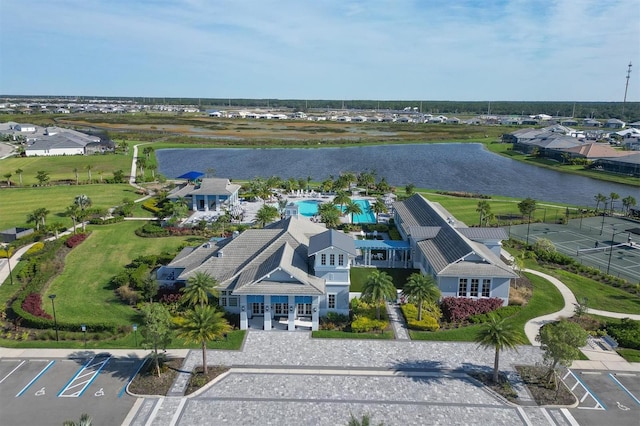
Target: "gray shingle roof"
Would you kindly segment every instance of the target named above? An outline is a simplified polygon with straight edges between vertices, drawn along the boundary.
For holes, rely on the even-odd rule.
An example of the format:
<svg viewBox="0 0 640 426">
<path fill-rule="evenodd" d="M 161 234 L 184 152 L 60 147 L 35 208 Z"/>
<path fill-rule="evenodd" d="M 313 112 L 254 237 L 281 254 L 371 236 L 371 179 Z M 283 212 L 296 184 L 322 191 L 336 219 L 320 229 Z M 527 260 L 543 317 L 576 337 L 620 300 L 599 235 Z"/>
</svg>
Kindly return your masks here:
<svg viewBox="0 0 640 426">
<path fill-rule="evenodd" d="M 330 229 L 322 233 L 312 236 L 309 241 L 309 256 L 331 247 L 335 247 L 356 257 L 357 254 L 354 241 L 352 237 L 342 232 L 332 229 Z"/>
<path fill-rule="evenodd" d="M 508 233 L 502 228 L 480 227 L 475 227 L 471 228 L 457 228 L 460 233 L 468 238 L 472 240 L 479 240 L 492 239 L 505 240 L 509 238 Z"/>
</svg>

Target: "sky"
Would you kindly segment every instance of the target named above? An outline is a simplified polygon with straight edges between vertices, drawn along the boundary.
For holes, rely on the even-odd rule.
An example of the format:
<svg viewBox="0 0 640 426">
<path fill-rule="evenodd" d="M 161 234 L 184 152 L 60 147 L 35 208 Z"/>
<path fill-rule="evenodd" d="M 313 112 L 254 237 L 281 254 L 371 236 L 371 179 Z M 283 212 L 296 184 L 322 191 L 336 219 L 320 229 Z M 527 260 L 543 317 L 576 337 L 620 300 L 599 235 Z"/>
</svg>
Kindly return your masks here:
<svg viewBox="0 0 640 426">
<path fill-rule="evenodd" d="M 0 95 L 116 96 L 283 99 L 509 101 L 623 101 L 628 63 L 633 63 L 626 101 L 640 102 L 640 1 L 634 0 L 267 0 L 0 0 Z"/>
</svg>

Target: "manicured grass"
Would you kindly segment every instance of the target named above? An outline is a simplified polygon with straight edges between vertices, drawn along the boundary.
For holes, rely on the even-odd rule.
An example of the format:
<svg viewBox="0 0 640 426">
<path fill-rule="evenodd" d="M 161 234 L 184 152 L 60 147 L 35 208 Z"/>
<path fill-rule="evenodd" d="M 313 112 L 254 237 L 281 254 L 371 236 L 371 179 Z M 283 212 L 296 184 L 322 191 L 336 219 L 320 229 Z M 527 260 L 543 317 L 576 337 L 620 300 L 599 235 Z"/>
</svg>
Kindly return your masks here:
<svg viewBox="0 0 640 426">
<path fill-rule="evenodd" d="M 64 180 L 76 181 L 76 174 L 73 169 L 78 169 L 78 179 L 81 184 L 87 182 L 89 177 L 87 166 L 91 166 L 91 176 L 93 182 L 100 182 L 100 178 L 104 179 L 113 177 L 113 171 L 122 170 L 127 177 L 130 173 L 133 149 L 126 155 L 121 154 L 60 156 L 44 157 L 12 157 L 0 161 L 0 177 L 9 172 L 13 174 L 11 178 L 12 183 L 19 184 L 19 176 L 15 171 L 19 169 L 23 169 L 22 178 L 24 187 L 38 184 L 36 177 L 38 171 L 47 171 L 51 181 Z"/>
<path fill-rule="evenodd" d="M 87 227 L 93 233 L 67 256 L 63 273 L 53 280 L 43 297 L 46 302 L 49 294 L 56 294 L 55 305 L 58 319 L 81 323 L 90 319 L 108 321 L 121 325 L 128 325 L 139 321 L 137 313 L 133 308 L 122 303 L 116 296 L 109 284 L 110 278 L 122 271 L 123 267 L 140 255 L 158 254 L 164 251 L 175 252 L 179 246 L 194 237 L 142 238 L 135 235 L 134 230 L 142 226 L 142 222 L 123 222 L 118 224 Z M 51 303 L 43 303 L 44 308 L 51 314 Z"/>
<path fill-rule="evenodd" d="M 46 218 L 46 223 L 49 224 L 58 222 L 68 227 L 72 226 L 72 220 L 64 215 L 65 209 L 72 204 L 76 195 L 85 194 L 92 200 L 92 207 L 102 208 L 106 209 L 121 204 L 124 198 L 132 200 L 138 199 L 142 196 L 135 193 L 135 189 L 127 184 L 96 184 L 92 185 L 69 185 L 31 188 L 16 188 L 0 190 L 2 201 L 0 205 L 0 229 L 25 226 L 33 228 L 34 223 L 26 224 L 27 215 L 39 208 L 45 208 L 50 211 Z"/>
<path fill-rule="evenodd" d="M 533 284 L 533 295 L 527 304 L 519 313 L 508 320 L 519 332 L 522 338 L 528 341 L 524 332 L 524 326 L 527 321 L 533 318 L 557 311 L 563 308 L 564 302 L 560 293 L 555 286 L 543 278 L 530 274 L 526 274 Z M 434 332 L 424 332 L 410 331 L 410 335 L 413 340 L 456 341 L 473 341 L 476 334 L 481 325 L 473 325 L 456 329 L 438 331 Z"/>
<path fill-rule="evenodd" d="M 618 349 L 617 351 L 626 361 L 631 362 L 640 362 L 640 350 L 632 349 L 628 349 L 624 348 L 626 349 Z"/>
<path fill-rule="evenodd" d="M 350 292 L 361 292 L 369 274 L 375 270 L 384 272 L 390 275 L 396 288 L 402 289 L 407 281 L 408 277 L 413 273 L 419 271 L 414 269 L 380 268 L 368 268 L 356 267 L 350 269 L 350 279 L 351 281 Z"/>
<path fill-rule="evenodd" d="M 82 333 L 61 333 L 60 336 L 65 336 L 65 340 L 57 342 L 54 340 L 32 340 L 26 341 L 18 340 L 0 339 L 0 346 L 12 348 L 55 348 L 78 349 L 98 350 L 103 349 L 145 349 L 142 344 L 142 337 L 139 329 L 137 336 L 132 332 L 120 338 L 115 339 L 97 340 L 92 339 L 90 331 L 87 336 L 86 347 Z M 241 349 L 246 334 L 246 330 L 234 330 L 228 334 L 227 340 L 212 341 L 207 343 L 207 349 L 224 350 L 237 350 Z M 187 345 L 180 339 L 174 338 L 167 349 L 200 349 L 200 344 L 192 344 Z"/>
<path fill-rule="evenodd" d="M 550 269 L 546 268 L 545 272 L 560 279 L 571 290 L 578 300 L 586 297 L 588 301 L 587 307 L 595 309 L 616 312 L 634 314 L 640 313 L 640 298 L 629 293 L 606 284 L 600 283 L 589 278 L 580 276 L 560 269 Z"/>
<path fill-rule="evenodd" d="M 341 331 L 327 330 L 312 331 L 312 337 L 317 338 L 323 338 L 346 339 L 370 339 L 393 340 L 394 338 L 394 333 L 390 331 L 386 331 L 382 333 L 357 333 Z"/>
</svg>

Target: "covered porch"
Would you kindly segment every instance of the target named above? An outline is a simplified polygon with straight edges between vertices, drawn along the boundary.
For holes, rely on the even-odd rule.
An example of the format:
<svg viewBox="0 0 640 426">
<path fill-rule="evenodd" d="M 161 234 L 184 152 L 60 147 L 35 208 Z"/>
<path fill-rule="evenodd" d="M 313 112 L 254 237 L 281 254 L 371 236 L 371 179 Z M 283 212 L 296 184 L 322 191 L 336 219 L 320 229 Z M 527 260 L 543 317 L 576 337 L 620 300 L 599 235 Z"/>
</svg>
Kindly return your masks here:
<svg viewBox="0 0 640 426">
<path fill-rule="evenodd" d="M 411 247 L 407 241 L 395 240 L 355 240 L 355 246 L 357 250 L 360 250 L 361 256 L 356 259 L 362 266 L 372 266 L 394 268 L 408 268 L 411 260 Z"/>
<path fill-rule="evenodd" d="M 307 330 L 319 330 L 319 296 L 301 295 L 240 295 L 240 328 L 245 330 L 250 328 L 254 329 L 271 330 L 276 329 L 294 331 L 298 329 Z"/>
</svg>

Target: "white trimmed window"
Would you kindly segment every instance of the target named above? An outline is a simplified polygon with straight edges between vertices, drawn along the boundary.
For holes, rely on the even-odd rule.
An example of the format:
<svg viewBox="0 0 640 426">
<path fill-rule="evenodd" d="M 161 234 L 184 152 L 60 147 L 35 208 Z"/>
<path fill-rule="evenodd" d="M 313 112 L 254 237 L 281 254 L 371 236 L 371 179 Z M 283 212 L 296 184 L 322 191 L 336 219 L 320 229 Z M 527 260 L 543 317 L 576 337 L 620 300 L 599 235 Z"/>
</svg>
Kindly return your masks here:
<svg viewBox="0 0 640 426">
<path fill-rule="evenodd" d="M 328 298 L 327 307 L 329 309 L 335 309 L 336 307 L 336 294 L 328 294 Z"/>
<path fill-rule="evenodd" d="M 459 279 L 458 297 L 466 297 L 467 295 L 468 283 L 468 279 L 464 278 Z"/>
<path fill-rule="evenodd" d="M 482 296 L 483 297 L 490 297 L 491 287 L 491 280 L 489 279 L 483 279 Z"/>
<path fill-rule="evenodd" d="M 339 266 L 343 266 L 345 265 L 344 258 L 344 254 L 339 254 L 338 257 L 338 264 Z"/>
<path fill-rule="evenodd" d="M 326 265 L 327 260 L 326 255 L 327 254 L 321 254 L 321 265 Z"/>
<path fill-rule="evenodd" d="M 330 254 L 329 260 L 329 264 L 332 266 L 336 265 L 335 264 L 335 254 Z"/>
<path fill-rule="evenodd" d="M 238 305 L 238 298 L 236 297 L 229 297 L 228 300 L 228 306 L 233 307 L 237 307 Z"/>
<path fill-rule="evenodd" d="M 470 297 L 478 297 L 479 291 L 479 279 L 471 279 L 471 284 Z"/>
</svg>

